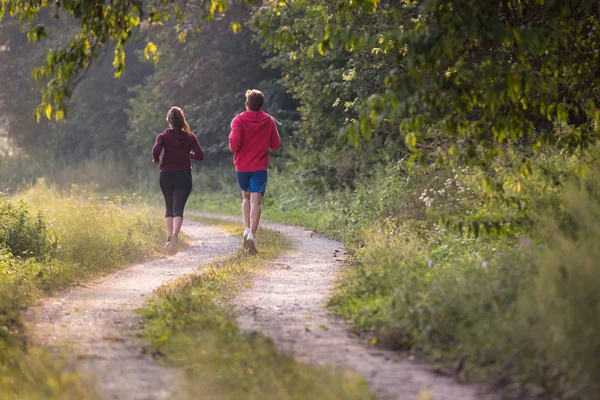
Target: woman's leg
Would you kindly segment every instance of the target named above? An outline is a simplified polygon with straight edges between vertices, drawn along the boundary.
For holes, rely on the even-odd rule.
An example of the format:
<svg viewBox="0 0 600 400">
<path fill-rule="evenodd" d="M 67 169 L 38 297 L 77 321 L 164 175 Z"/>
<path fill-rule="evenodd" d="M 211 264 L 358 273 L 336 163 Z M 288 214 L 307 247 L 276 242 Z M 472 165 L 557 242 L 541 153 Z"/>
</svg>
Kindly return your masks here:
<svg viewBox="0 0 600 400">
<path fill-rule="evenodd" d="M 165 223 L 167 232 L 167 236 L 169 237 L 173 236 L 174 230 L 174 218 L 172 217 L 165 217 Z"/>
<path fill-rule="evenodd" d="M 166 173 L 160 173 L 160 186 L 165 202 L 165 223 L 168 237 L 173 236 L 174 230 L 173 212 L 174 194 L 174 186 L 170 178 L 171 178 L 170 174 Z"/>
<path fill-rule="evenodd" d="M 174 223 L 174 229 L 173 231 L 174 235 L 178 235 L 180 231 L 182 224 L 183 220 L 183 216 L 185 205 L 190 194 L 192 189 L 192 184 L 191 171 L 183 171 L 181 174 L 180 180 L 174 190 L 174 203 L 173 207 Z"/>
</svg>

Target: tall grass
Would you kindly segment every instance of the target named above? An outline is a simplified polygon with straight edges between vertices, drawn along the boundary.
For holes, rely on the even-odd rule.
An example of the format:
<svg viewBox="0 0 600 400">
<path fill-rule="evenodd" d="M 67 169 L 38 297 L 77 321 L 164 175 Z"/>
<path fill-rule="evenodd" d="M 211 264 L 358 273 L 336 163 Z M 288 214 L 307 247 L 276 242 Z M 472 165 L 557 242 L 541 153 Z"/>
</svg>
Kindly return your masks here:
<svg viewBox="0 0 600 400">
<path fill-rule="evenodd" d="M 11 192 L 17 192 L 20 188 L 34 185 L 40 177 L 49 184 L 68 190 L 72 184 L 85 187 L 96 192 L 123 190 L 132 186 L 139 180 L 131 171 L 125 162 L 110 157 L 92 158 L 74 164 L 57 158 L 39 159 L 23 154 L 10 157 L 0 157 L 0 190 L 7 190 Z M 140 171 L 140 176 L 147 177 L 147 171 Z M 152 168 L 149 164 L 148 168 Z"/>
<path fill-rule="evenodd" d="M 61 362 L 47 355 L 43 350 L 30 346 L 23 335 L 21 312 L 40 296 L 114 269 L 127 263 L 151 254 L 156 250 L 162 236 L 160 213 L 146 206 L 130 205 L 128 199 L 121 199 L 121 204 L 116 204 L 108 199 L 74 187 L 68 192 L 60 191 L 46 185 L 43 181 L 11 198 L 0 198 L 0 317 L 0 398 L 88 398 L 89 394 L 76 376 L 66 370 Z"/>
<path fill-rule="evenodd" d="M 519 397 L 531 396 L 591 399 L 600 398 L 597 358 L 600 332 L 597 286 L 600 275 L 597 250 L 600 222 L 600 179 L 588 157 L 561 155 L 551 149 L 541 149 L 530 160 L 533 169 L 522 174 L 515 171 L 524 155 L 513 149 L 486 169 L 474 167 L 449 168 L 415 165 L 402 161 L 374 168 L 369 176 L 356 182 L 355 188 L 315 191 L 310 182 L 304 182 L 293 168 L 270 172 L 264 211 L 265 218 L 306 226 L 345 241 L 354 255 L 355 263 L 346 273 L 329 305 L 330 309 L 349 323 L 355 332 L 378 344 L 400 349 L 412 349 L 452 370 L 458 369 L 462 379 L 487 381 L 515 391 Z M 191 205 L 213 211 L 239 213 L 239 195 L 231 172 L 204 172 L 202 179 L 228 181 L 219 191 L 201 191 L 193 195 Z M 503 183 L 501 192 L 488 186 L 489 175 Z"/>
</svg>

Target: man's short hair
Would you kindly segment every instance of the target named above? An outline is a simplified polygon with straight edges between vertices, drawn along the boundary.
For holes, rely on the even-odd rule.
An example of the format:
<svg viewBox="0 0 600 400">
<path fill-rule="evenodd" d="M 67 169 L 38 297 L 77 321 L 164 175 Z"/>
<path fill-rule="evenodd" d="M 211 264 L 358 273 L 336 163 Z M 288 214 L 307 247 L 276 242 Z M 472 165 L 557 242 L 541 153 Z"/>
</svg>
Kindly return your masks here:
<svg viewBox="0 0 600 400">
<path fill-rule="evenodd" d="M 250 90 L 247 90 L 246 95 L 247 103 L 249 108 L 253 111 L 260 111 L 264 103 L 264 95 L 261 91 L 254 89 Z"/>
</svg>

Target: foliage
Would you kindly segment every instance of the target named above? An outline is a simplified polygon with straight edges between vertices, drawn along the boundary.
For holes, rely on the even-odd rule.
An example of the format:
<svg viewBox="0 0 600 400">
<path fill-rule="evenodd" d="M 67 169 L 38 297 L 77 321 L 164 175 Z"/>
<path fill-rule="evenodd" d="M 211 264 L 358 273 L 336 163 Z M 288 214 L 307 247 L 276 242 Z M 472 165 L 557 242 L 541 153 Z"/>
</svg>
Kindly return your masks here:
<svg viewBox="0 0 600 400">
<path fill-rule="evenodd" d="M 359 121 L 361 103 L 370 95 L 379 91 L 392 62 L 387 55 L 354 48 L 349 52 L 352 45 L 330 48 L 317 43 L 324 35 L 331 35 L 327 28 L 334 22 L 339 4 L 325 1 L 293 1 L 273 3 L 256 11 L 251 20 L 256 38 L 270 57 L 269 64 L 279 69 L 282 75 L 282 82 L 299 102 L 300 121 L 295 125 L 293 158 L 295 162 L 311 161 L 297 168 L 309 182 L 325 178 L 326 188 L 350 187 L 359 176 L 369 172 L 370 167 L 387 159 L 398 159 L 406 155 L 406 147 L 396 136 L 397 124 L 382 123 L 373 137 L 360 143 L 358 132 L 340 132 L 340 128 Z M 382 11 L 345 21 L 348 31 L 367 36 L 375 34 L 377 29 L 394 29 L 398 23 L 386 12 Z M 348 168 L 348 160 L 358 162 L 356 167 Z M 348 147 L 348 142 L 360 147 L 353 149 Z M 307 157 L 297 153 L 308 153 Z M 322 154 L 313 154 L 316 150 Z"/>
<path fill-rule="evenodd" d="M 127 135 L 128 146 L 136 153 L 148 152 L 152 146 L 156 135 L 166 128 L 165 116 L 168 109 L 174 105 L 181 106 L 186 113 L 189 122 L 209 158 L 218 162 L 229 159 L 228 140 L 229 126 L 233 117 L 244 109 L 244 92 L 250 88 L 263 88 L 267 96 L 265 110 L 284 122 L 289 118 L 281 108 L 290 108 L 289 101 L 273 80 L 277 77 L 277 72 L 271 69 L 263 69 L 263 56 L 247 30 L 236 33 L 231 31 L 231 24 L 237 21 L 245 24 L 250 12 L 248 7 L 233 5 L 228 14 L 183 41 L 174 40 L 171 30 L 160 27 L 148 30 L 148 39 L 162 48 L 161 59 L 153 72 L 142 85 L 131 88 L 135 96 L 129 103 L 129 128 Z M 193 19 L 195 11 L 188 11 L 188 16 Z"/>
<path fill-rule="evenodd" d="M 255 257 L 248 257 L 240 253 L 204 268 L 201 272 L 181 279 L 172 284 L 161 287 L 152 301 L 142 312 L 146 322 L 145 335 L 152 340 L 152 351 L 156 354 L 164 354 L 166 362 L 185 369 L 192 397 L 216 397 L 223 399 L 259 398 L 264 399 L 367 399 L 372 397 L 363 381 L 351 374 L 340 374 L 324 367 L 316 368 L 297 362 L 291 356 L 279 353 L 272 342 L 260 334 L 243 332 L 236 325 L 232 307 L 223 302 L 250 278 L 252 272 L 279 255 L 289 244 L 285 238 L 278 233 L 262 230 L 261 252 Z M 225 227 L 236 234 L 243 234 L 238 225 Z"/>
<path fill-rule="evenodd" d="M 120 205 L 91 193 L 73 188 L 72 193 L 61 193 L 41 183 L 19 194 L 22 201 L 0 198 L 0 207 L 3 220 L 0 243 L 0 368 L 2 372 L 0 380 L 0 398 L 89 398 L 90 394 L 78 376 L 66 370 L 63 360 L 27 343 L 22 331 L 21 312 L 40 296 L 68 286 L 143 257 L 156 250 L 162 236 L 161 220 L 149 217 L 150 211 L 147 207 L 129 205 L 131 197 L 120 199 Z"/>
<path fill-rule="evenodd" d="M 92 158 L 68 165 L 61 161 L 54 159 L 37 160 L 27 155 L 22 154 L 0 159 L 0 186 L 7 193 L 14 193 L 20 190 L 35 185 L 40 178 L 49 185 L 68 190 L 74 185 L 94 192 L 123 191 L 128 189 L 132 182 L 134 177 L 130 175 L 130 169 L 120 161 L 109 156 Z"/>
<path fill-rule="evenodd" d="M 78 32 L 71 35 L 67 43 L 55 50 L 48 50 L 44 63 L 33 72 L 35 80 L 50 79 L 42 89 L 42 100 L 36 109 L 37 118 L 43 116 L 59 120 L 64 118 L 68 109 L 64 101 L 71 97 L 74 88 L 91 65 L 92 61 L 112 50 L 114 54 L 112 63 L 117 77 L 121 75 L 125 66 L 125 44 L 139 33 L 139 29 L 144 25 L 161 24 L 167 22 L 173 15 L 177 21 L 175 28 L 180 38 L 184 38 L 187 33 L 199 29 L 198 21 L 214 20 L 216 12 L 224 13 L 228 7 L 228 2 L 221 0 L 202 0 L 189 5 L 201 17 L 197 20 L 186 18 L 187 2 L 177 2 L 161 0 L 149 1 L 145 3 L 137 0 L 124 0 L 108 3 L 102 0 L 83 1 L 53 2 L 33 0 L 5 0 L 0 5 L 0 21 L 6 14 L 24 21 L 34 21 L 39 22 L 28 30 L 28 41 L 35 42 L 48 37 L 47 25 L 42 22 L 47 16 L 57 19 L 74 19 L 79 27 Z M 146 50 L 147 56 L 158 60 L 158 50 L 154 44 L 148 43 Z"/>
<path fill-rule="evenodd" d="M 2 223 L 0 230 L 0 245 L 9 252 L 16 256 L 25 257 L 31 256 L 38 257 L 42 256 L 49 251 L 48 237 L 46 224 L 41 214 L 38 214 L 37 218 L 32 218 L 29 214 L 26 203 L 21 201 L 17 206 L 10 201 L 3 200 L 0 204 L 0 216 Z"/>
<path fill-rule="evenodd" d="M 281 133 L 284 137 L 292 132 L 287 128 L 296 117 L 295 104 L 278 82 L 278 71 L 263 67 L 264 58 L 245 26 L 251 11 L 247 6 L 232 4 L 226 16 L 220 15 L 199 32 L 192 28 L 204 17 L 203 8 L 190 4 L 180 21 L 170 20 L 160 24 L 145 25 L 124 49 L 129 65 L 117 80 L 113 75 L 113 68 L 109 57 L 101 57 L 94 61 L 84 75 L 79 78 L 70 95 L 69 112 L 61 121 L 36 120 L 31 111 L 39 101 L 36 86 L 29 78 L 35 65 L 39 65 L 47 51 L 61 47 L 77 30 L 77 21 L 71 17 L 45 23 L 48 39 L 28 46 L 26 33 L 33 23 L 6 19 L 0 22 L 0 109 L 7 122 L 8 133 L 32 164 L 41 164 L 43 171 L 76 170 L 91 160 L 106 162 L 107 168 L 128 169 L 120 185 L 126 185 L 132 180 L 146 180 L 152 172 L 152 165 L 146 156 L 157 134 L 166 128 L 165 113 L 173 105 L 182 105 L 208 156 L 206 161 L 218 163 L 230 158 L 227 146 L 227 135 L 232 117 L 243 109 L 245 89 L 259 87 L 266 93 L 266 109 L 284 124 Z M 160 54 L 160 63 L 147 62 Z M 173 36 L 173 29 L 179 30 L 179 35 Z M 26 166 L 26 172 L 34 168 Z"/>
<path fill-rule="evenodd" d="M 265 218 L 302 225 L 344 240 L 354 254 L 355 262 L 345 275 L 328 307 L 348 322 L 356 333 L 379 345 L 417 351 L 436 362 L 440 372 L 447 373 L 458 367 L 462 379 L 491 381 L 524 397 L 532 395 L 561 397 L 573 392 L 576 398 L 594 399 L 597 392 L 594 354 L 583 349 L 596 346 L 595 335 L 599 328 L 591 315 L 596 312 L 594 286 L 596 281 L 593 244 L 597 241 L 598 176 L 594 168 L 598 151 L 592 147 L 587 155 L 567 156 L 550 147 L 543 147 L 530 159 L 531 173 L 525 176 L 512 173 L 523 155 L 516 150 L 508 150 L 486 169 L 477 166 L 456 168 L 414 164 L 406 160 L 377 168 L 369 175 L 358 180 L 355 189 L 314 191 L 314 182 L 304 185 L 302 176 L 287 164 L 284 171 L 271 170 L 264 211 Z M 239 197 L 232 173 L 203 171 L 204 179 L 225 182 L 218 192 L 203 191 L 192 195 L 190 206 L 220 212 L 239 213 Z M 490 196 L 482 178 L 485 174 L 497 174 L 504 183 L 504 197 Z M 439 224 L 444 216 L 449 225 Z"/>
<path fill-rule="evenodd" d="M 128 92 L 129 87 L 142 83 L 144 78 L 152 71 L 152 66 L 141 62 L 135 56 L 119 81 L 113 77 L 110 60 L 103 58 L 98 60 L 90 70 L 85 79 L 73 90 L 70 114 L 59 122 L 43 120 L 38 122 L 32 112 L 39 101 L 36 84 L 32 81 L 31 74 L 35 66 L 40 64 L 45 52 L 60 45 L 77 27 L 72 21 L 53 22 L 47 27 L 52 36 L 47 42 L 27 45 L 26 31 L 27 25 L 18 25 L 14 20 L 0 22 L 0 109 L 7 122 L 8 134 L 25 154 L 46 163 L 48 167 L 60 167 L 52 164 L 71 165 L 90 158 L 97 157 L 113 158 L 126 160 L 125 134 L 127 130 L 127 116 L 124 111 L 128 100 L 134 95 Z M 133 55 L 144 43 L 132 43 L 125 50 L 128 55 Z"/>
<path fill-rule="evenodd" d="M 275 53 L 270 61 L 279 66 L 291 89 L 301 101 L 303 125 L 320 128 L 308 132 L 308 140 L 318 140 L 323 136 L 334 137 L 338 126 L 346 124 L 339 136 L 358 146 L 360 135 L 368 140 L 373 136 L 398 131 L 411 151 L 427 154 L 418 144 L 426 143 L 432 132 L 440 132 L 444 141 L 433 145 L 442 149 L 444 157 L 467 163 L 490 161 L 503 150 L 502 144 L 515 144 L 534 151 L 543 143 L 571 150 L 584 148 L 597 141 L 600 127 L 600 113 L 597 102 L 599 90 L 595 76 L 600 60 L 598 53 L 600 10 L 596 3 L 576 1 L 455 1 L 443 0 L 421 1 L 377 1 L 355 2 L 340 0 L 335 2 L 310 2 L 298 1 L 278 2 L 257 12 L 253 18 L 259 39 L 268 50 Z M 573 126 L 568 132 L 551 129 L 555 121 Z M 344 114 L 334 108 L 345 106 Z"/>
</svg>

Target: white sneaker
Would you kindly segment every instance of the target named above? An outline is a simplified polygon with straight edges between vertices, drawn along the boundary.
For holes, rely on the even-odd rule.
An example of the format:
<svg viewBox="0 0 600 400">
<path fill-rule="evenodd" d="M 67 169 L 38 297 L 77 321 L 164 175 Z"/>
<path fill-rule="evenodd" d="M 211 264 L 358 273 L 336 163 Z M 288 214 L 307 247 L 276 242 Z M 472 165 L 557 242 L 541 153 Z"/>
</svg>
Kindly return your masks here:
<svg viewBox="0 0 600 400">
<path fill-rule="evenodd" d="M 178 235 L 174 234 L 171 238 L 169 252 L 172 256 L 173 255 L 177 253 Z"/>
<path fill-rule="evenodd" d="M 243 235 L 243 239 L 242 244 L 243 249 L 248 249 L 248 245 L 247 241 L 249 233 L 249 232 L 245 230 Z"/>
<path fill-rule="evenodd" d="M 257 254 L 258 251 L 256 242 L 256 238 L 251 234 L 249 234 L 246 241 L 247 243 L 248 249 L 250 254 L 253 255 Z"/>
</svg>

